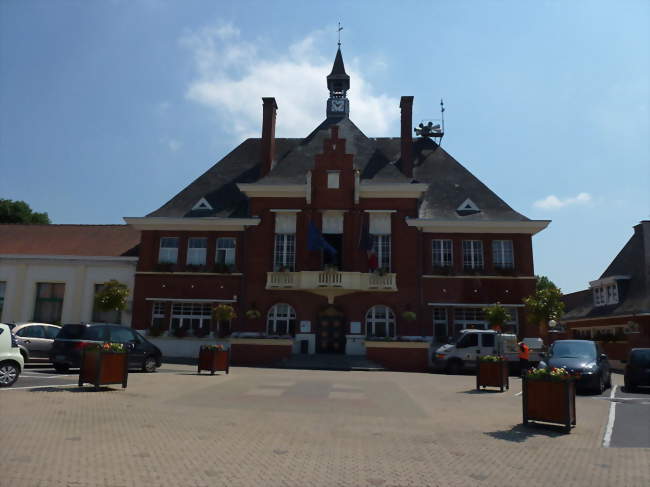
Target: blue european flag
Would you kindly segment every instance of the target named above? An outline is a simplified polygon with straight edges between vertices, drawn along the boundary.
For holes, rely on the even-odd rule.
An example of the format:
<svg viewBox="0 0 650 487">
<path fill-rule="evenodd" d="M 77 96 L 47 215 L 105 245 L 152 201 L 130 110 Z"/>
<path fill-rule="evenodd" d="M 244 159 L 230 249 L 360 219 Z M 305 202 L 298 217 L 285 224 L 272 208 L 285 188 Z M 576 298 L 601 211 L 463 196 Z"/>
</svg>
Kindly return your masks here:
<svg viewBox="0 0 650 487">
<path fill-rule="evenodd" d="M 308 235 L 308 249 L 311 251 L 323 250 L 335 256 L 337 253 L 336 249 L 328 243 L 317 228 L 311 220 L 309 224 Z"/>
</svg>

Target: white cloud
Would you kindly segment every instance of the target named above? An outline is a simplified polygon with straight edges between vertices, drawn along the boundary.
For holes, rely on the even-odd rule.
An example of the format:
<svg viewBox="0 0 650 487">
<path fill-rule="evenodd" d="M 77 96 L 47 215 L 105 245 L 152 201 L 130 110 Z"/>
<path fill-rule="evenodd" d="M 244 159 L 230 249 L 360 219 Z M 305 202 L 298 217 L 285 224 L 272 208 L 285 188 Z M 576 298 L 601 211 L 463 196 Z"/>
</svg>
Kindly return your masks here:
<svg viewBox="0 0 650 487">
<path fill-rule="evenodd" d="M 182 146 L 182 142 L 176 139 L 172 139 L 167 140 L 167 144 L 169 148 L 172 152 L 175 152 L 179 150 Z"/>
<path fill-rule="evenodd" d="M 585 205 L 591 203 L 592 199 L 591 194 L 584 192 L 582 192 L 573 197 L 559 198 L 554 195 L 550 195 L 543 199 L 534 202 L 534 207 L 542 209 L 553 210 L 572 205 Z"/>
<path fill-rule="evenodd" d="M 323 44 L 324 31 L 316 31 L 288 47 L 270 55 L 265 41 L 249 42 L 241 39 L 241 33 L 233 26 L 228 24 L 189 33 L 180 42 L 191 51 L 194 60 L 195 76 L 189 85 L 186 93 L 187 98 L 214 110 L 228 131 L 237 137 L 259 137 L 261 131 L 262 97 L 273 96 L 277 99 L 278 109 L 276 136 L 282 137 L 304 137 L 325 118 L 325 106 L 328 93 L 326 87 L 326 76 L 331 70 L 335 52 L 331 52 L 329 56 L 322 56 L 315 47 Z M 346 70 L 351 77 L 350 103 L 351 119 L 368 135 L 387 136 L 391 125 L 399 118 L 399 100 L 383 94 L 375 94 L 373 88 L 357 67 L 358 63 L 353 59 L 347 59 Z"/>
</svg>

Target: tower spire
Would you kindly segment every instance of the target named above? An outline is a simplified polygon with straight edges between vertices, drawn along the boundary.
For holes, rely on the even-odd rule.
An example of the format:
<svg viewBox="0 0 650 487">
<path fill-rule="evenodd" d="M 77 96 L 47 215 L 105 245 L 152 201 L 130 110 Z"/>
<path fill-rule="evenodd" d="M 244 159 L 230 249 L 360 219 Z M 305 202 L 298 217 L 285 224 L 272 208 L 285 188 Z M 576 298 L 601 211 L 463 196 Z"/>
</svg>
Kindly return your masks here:
<svg viewBox="0 0 650 487">
<path fill-rule="evenodd" d="M 338 47 L 331 73 L 327 77 L 327 84 L 330 94 L 327 104 L 327 117 L 342 116 L 347 116 L 349 112 L 349 103 L 346 94 L 350 87 L 350 77 L 346 73 L 340 46 L 340 36 L 339 38 Z M 342 28 L 339 23 L 339 35 Z"/>
</svg>

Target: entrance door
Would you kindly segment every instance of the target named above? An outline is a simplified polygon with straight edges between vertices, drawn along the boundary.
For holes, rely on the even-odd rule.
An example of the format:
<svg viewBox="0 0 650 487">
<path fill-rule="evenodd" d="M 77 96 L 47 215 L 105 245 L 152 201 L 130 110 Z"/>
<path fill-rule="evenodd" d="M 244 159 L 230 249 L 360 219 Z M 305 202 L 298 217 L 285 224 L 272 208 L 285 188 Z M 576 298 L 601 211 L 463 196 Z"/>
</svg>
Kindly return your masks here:
<svg viewBox="0 0 650 487">
<path fill-rule="evenodd" d="M 345 353 L 345 344 L 346 340 L 345 331 L 345 323 L 344 316 L 337 310 L 330 308 L 321 314 L 318 319 L 319 327 L 317 338 L 317 351 L 320 353 Z"/>
</svg>

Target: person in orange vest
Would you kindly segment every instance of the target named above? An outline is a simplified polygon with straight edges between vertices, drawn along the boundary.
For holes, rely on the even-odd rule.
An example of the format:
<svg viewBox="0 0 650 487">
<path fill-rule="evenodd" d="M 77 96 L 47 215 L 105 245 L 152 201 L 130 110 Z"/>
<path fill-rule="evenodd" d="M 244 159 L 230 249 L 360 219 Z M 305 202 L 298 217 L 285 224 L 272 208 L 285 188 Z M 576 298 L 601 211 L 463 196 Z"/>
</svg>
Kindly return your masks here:
<svg viewBox="0 0 650 487">
<path fill-rule="evenodd" d="M 529 365 L 529 355 L 530 349 L 522 340 L 519 344 L 520 353 L 519 351 L 520 369 L 521 372 L 522 378 L 528 369 Z"/>
</svg>

